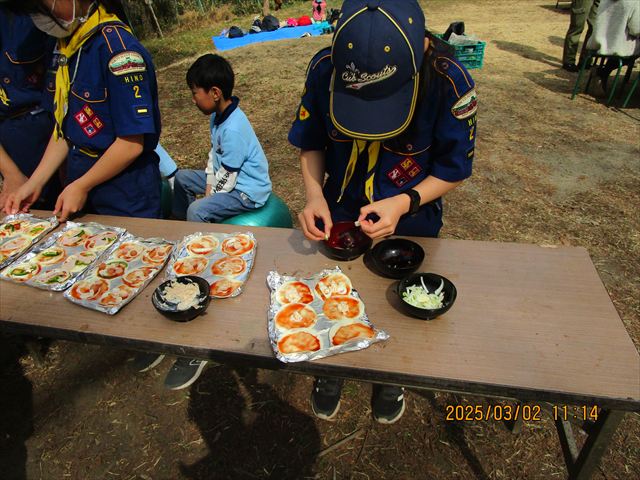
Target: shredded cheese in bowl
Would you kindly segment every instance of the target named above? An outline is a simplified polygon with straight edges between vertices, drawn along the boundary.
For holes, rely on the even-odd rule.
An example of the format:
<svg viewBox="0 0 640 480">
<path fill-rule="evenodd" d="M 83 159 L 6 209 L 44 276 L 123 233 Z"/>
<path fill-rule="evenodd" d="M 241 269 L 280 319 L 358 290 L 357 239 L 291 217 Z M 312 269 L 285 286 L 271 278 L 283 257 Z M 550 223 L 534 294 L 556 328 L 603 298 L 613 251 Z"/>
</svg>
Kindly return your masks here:
<svg viewBox="0 0 640 480">
<path fill-rule="evenodd" d="M 198 305 L 200 292 L 199 286 L 195 283 L 188 283 L 188 284 L 176 282 L 174 281 L 165 288 L 163 294 L 164 300 L 171 303 L 176 304 L 176 310 L 185 310 Z"/>
</svg>

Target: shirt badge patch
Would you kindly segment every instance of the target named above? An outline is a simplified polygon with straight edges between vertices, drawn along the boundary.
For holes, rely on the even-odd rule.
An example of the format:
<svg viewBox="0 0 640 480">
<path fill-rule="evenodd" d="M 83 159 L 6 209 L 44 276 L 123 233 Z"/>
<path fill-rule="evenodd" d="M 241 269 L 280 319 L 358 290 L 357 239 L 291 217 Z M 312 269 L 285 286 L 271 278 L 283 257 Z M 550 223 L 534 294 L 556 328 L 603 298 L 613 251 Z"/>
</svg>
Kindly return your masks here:
<svg viewBox="0 0 640 480">
<path fill-rule="evenodd" d="M 403 186 L 418 175 L 422 171 L 422 167 L 411 157 L 406 157 L 393 167 L 394 168 L 387 173 L 387 177 L 399 188 Z"/>
<path fill-rule="evenodd" d="M 472 89 L 455 103 L 451 109 L 453 116 L 457 119 L 462 120 L 470 117 L 476 113 L 477 109 L 477 95 L 475 89 Z"/>
<path fill-rule="evenodd" d="M 307 109 L 301 104 L 300 106 L 299 113 L 299 118 L 302 122 L 310 117 L 310 115 Z"/>
<path fill-rule="evenodd" d="M 94 137 L 104 126 L 103 122 L 88 105 L 84 105 L 81 110 L 74 115 L 74 118 L 80 126 L 85 134 L 90 138 Z"/>
<path fill-rule="evenodd" d="M 142 56 L 138 52 L 132 51 L 127 51 L 116 55 L 109 61 L 108 67 L 112 74 L 119 76 L 142 72 L 146 72 L 146 65 Z"/>
<path fill-rule="evenodd" d="M 3 105 L 8 106 L 9 106 L 10 100 L 7 95 L 5 90 L 0 85 L 0 103 L 1 101 Z"/>
</svg>

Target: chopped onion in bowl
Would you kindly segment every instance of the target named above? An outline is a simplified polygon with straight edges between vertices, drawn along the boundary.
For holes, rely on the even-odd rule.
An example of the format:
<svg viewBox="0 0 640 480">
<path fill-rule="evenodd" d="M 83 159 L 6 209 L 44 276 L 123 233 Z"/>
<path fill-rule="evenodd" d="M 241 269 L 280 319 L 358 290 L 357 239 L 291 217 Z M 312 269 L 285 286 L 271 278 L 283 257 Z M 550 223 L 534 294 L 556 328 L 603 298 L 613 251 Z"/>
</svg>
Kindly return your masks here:
<svg viewBox="0 0 640 480">
<path fill-rule="evenodd" d="M 409 286 L 402 294 L 403 300 L 409 304 L 418 308 L 425 309 L 437 309 L 443 307 L 444 293 L 442 293 L 444 284 L 443 280 L 437 290 L 433 293 L 429 293 L 421 277 L 422 286 L 414 285 Z"/>
</svg>

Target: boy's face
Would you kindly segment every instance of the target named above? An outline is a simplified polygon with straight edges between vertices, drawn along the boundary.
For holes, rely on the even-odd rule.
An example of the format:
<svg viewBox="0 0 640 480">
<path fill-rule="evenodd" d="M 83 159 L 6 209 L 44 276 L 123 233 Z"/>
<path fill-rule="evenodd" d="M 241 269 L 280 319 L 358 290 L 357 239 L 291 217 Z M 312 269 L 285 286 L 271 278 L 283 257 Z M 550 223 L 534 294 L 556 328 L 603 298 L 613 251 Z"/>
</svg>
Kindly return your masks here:
<svg viewBox="0 0 640 480">
<path fill-rule="evenodd" d="M 208 90 L 195 86 L 191 88 L 193 104 L 204 114 L 209 115 L 213 113 L 216 109 L 220 99 L 220 94 L 215 87 Z"/>
</svg>

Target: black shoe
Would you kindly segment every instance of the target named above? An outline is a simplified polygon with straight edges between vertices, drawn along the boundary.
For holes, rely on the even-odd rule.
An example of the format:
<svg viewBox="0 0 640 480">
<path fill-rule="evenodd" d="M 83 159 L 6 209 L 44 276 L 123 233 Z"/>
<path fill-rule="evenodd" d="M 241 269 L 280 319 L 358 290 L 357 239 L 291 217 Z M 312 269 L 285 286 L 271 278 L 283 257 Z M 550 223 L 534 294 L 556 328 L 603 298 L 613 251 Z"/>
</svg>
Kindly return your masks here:
<svg viewBox="0 0 640 480">
<path fill-rule="evenodd" d="M 563 69 L 570 72 L 578 72 L 579 70 L 579 66 L 575 64 L 564 64 L 562 65 L 562 69 Z"/>
<path fill-rule="evenodd" d="M 191 385 L 197 380 L 207 363 L 207 360 L 194 359 L 178 357 L 167 374 L 164 384 L 166 388 L 173 390 L 183 389 Z"/>
<path fill-rule="evenodd" d="M 149 370 L 155 367 L 161 362 L 165 355 L 161 354 L 144 352 L 137 352 L 133 360 L 133 367 L 136 371 L 141 373 Z"/>
<path fill-rule="evenodd" d="M 374 419 L 378 422 L 384 424 L 390 424 L 394 423 L 400 419 L 405 411 L 404 388 L 400 387 L 373 384 L 372 408 Z"/>
<path fill-rule="evenodd" d="M 607 91 L 607 86 L 610 73 L 610 71 L 605 69 L 604 67 L 597 67 L 599 68 L 595 71 L 597 75 L 600 80 L 601 84 L 602 87 L 605 92 Z"/>
<path fill-rule="evenodd" d="M 319 418 L 325 420 L 330 420 L 334 419 L 338 412 L 340 407 L 340 399 L 343 383 L 342 379 L 327 377 L 316 377 L 310 401 L 313 413 Z"/>
</svg>

